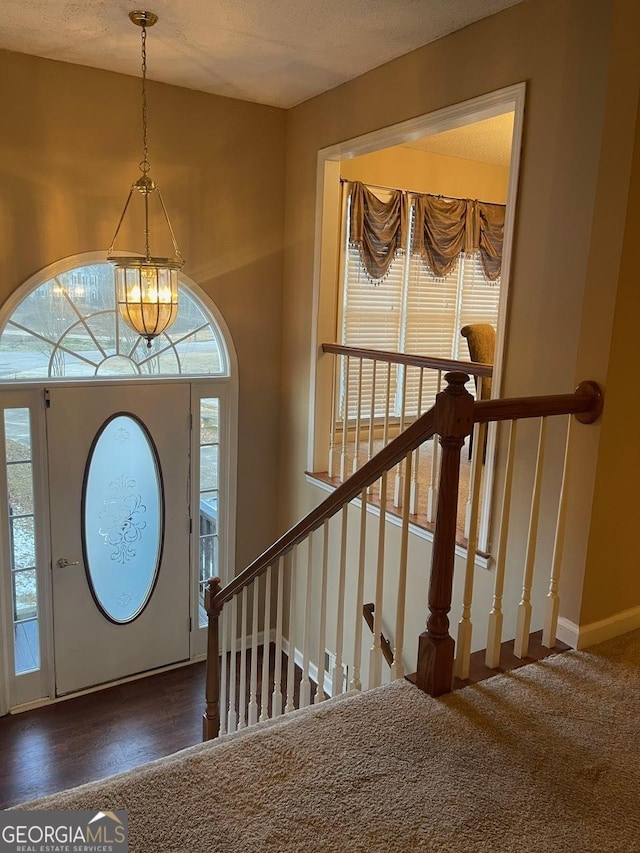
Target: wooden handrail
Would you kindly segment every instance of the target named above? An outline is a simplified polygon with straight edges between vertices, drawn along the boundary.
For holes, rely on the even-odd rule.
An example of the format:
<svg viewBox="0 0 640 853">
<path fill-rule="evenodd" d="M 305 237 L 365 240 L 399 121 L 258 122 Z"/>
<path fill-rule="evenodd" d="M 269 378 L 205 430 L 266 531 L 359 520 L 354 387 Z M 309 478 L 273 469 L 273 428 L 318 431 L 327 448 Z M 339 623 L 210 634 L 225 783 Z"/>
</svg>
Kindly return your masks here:
<svg viewBox="0 0 640 853">
<path fill-rule="evenodd" d="M 367 359 L 445 371 L 461 371 L 474 376 L 491 377 L 493 373 L 493 365 L 482 363 L 409 354 L 347 346 L 331 343 L 322 343 L 322 352 L 349 356 L 363 359 Z"/>
<path fill-rule="evenodd" d="M 212 600 L 212 605 L 217 608 L 250 583 L 278 560 L 340 510 L 344 505 L 360 495 L 363 490 L 378 480 L 384 471 L 388 471 L 435 433 L 435 408 L 426 412 L 343 483 L 303 519 L 292 527 L 216 594 Z"/>
<path fill-rule="evenodd" d="M 494 421 L 511 420 L 569 414 L 575 415 L 581 423 L 591 423 L 597 419 L 601 413 L 603 405 L 603 394 L 597 383 L 590 381 L 580 383 L 573 394 L 568 394 L 488 400 L 476 402 L 474 406 L 474 423 Z"/>
<path fill-rule="evenodd" d="M 394 654 L 390 642 L 385 636 L 383 632 L 380 632 L 381 651 L 385 659 L 389 666 L 392 666 L 394 659 Z M 375 603 L 363 604 L 363 616 L 371 632 L 374 633 L 374 621 Z"/>
</svg>

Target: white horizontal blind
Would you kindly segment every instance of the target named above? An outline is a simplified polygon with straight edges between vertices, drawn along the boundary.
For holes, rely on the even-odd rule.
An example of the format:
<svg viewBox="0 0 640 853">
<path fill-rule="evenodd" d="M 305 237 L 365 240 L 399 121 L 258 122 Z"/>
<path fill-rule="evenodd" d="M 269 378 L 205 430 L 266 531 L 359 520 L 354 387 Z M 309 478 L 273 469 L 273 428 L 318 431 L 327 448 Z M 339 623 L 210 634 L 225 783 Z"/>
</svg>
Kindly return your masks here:
<svg viewBox="0 0 640 853">
<path fill-rule="evenodd" d="M 450 358 L 457 330 L 457 323 L 459 292 L 459 263 L 443 278 L 436 277 L 419 255 L 411 254 L 409 261 L 409 268 L 404 341 L 403 351 L 414 354 L 437 357 Z M 427 369 L 424 373 L 422 406 L 423 412 L 432 406 L 437 392 L 437 372 Z M 411 370 L 408 374 L 406 413 L 416 413 L 418 394 L 418 376 Z"/>
<path fill-rule="evenodd" d="M 343 345 L 369 347 L 397 352 L 400 342 L 400 333 L 404 264 L 404 255 L 397 256 L 391 263 L 387 277 L 374 283 L 368 276 L 361 263 L 358 247 L 349 246 L 347 252 L 344 317 L 343 326 Z"/>
<path fill-rule="evenodd" d="M 403 253 L 394 259 L 385 278 L 373 283 L 362 266 L 359 249 L 348 244 L 350 203 L 348 203 L 343 232 L 345 251 L 342 316 L 342 341 L 343 345 L 469 361 L 467 342 L 460 334 L 461 327 L 470 323 L 489 323 L 496 328 L 500 293 L 500 281 L 490 282 L 485 278 L 479 254 L 462 255 L 450 273 L 442 278 L 436 277 L 418 254 Z M 404 372 L 393 364 L 391 372 L 391 386 L 387 398 L 387 365 L 379 362 L 376 369 L 375 417 L 384 417 L 387 399 L 392 400 L 392 407 L 397 415 L 401 390 L 397 385 Z M 373 380 L 372 361 L 363 362 L 360 418 L 368 421 Z M 405 414 L 417 415 L 419 370 L 406 370 L 407 389 Z M 359 359 L 350 359 L 348 416 L 355 419 L 358 397 Z M 424 370 L 421 411 L 432 407 L 437 391 L 437 371 Z M 345 378 L 343 369 L 341 379 L 341 415 L 344 409 L 344 392 Z M 475 384 L 472 379 L 466 388 L 475 395 Z M 412 205 L 410 221 L 413 226 L 414 210 Z"/>
<path fill-rule="evenodd" d="M 463 256 L 461 262 L 462 266 L 461 283 L 461 306 L 459 322 L 459 328 L 471 323 L 488 323 L 496 329 L 497 325 L 500 290 L 500 279 L 491 282 L 485 277 L 479 253 Z M 469 352 L 466 339 L 458 334 L 456 340 L 457 348 L 453 357 L 465 360 L 469 358 Z"/>
<path fill-rule="evenodd" d="M 373 282 L 363 268 L 358 247 L 348 244 L 350 204 L 348 204 L 343 234 L 346 247 L 345 254 L 345 278 L 343 290 L 343 311 L 342 344 L 347 346 L 362 347 L 395 352 L 401 351 L 401 329 L 403 286 L 405 271 L 405 258 L 403 253 L 394 258 L 385 279 Z M 386 364 L 378 364 L 376 374 L 375 411 L 376 417 L 384 417 L 387 397 L 387 373 Z M 363 363 L 361 403 L 361 417 L 369 418 L 373 378 L 373 364 L 369 359 Z M 349 381 L 349 418 L 355 418 L 358 398 L 357 389 L 359 367 L 357 359 L 351 359 Z M 396 395 L 397 371 L 395 364 L 392 368 L 390 397 L 393 401 Z M 343 409 L 343 392 L 341 398 L 341 413 Z M 381 198 L 390 194 L 378 193 Z M 344 390 L 344 375 L 341 383 Z"/>
<path fill-rule="evenodd" d="M 490 281 L 485 276 L 479 253 L 461 256 L 461 279 L 460 283 L 461 293 L 458 330 L 471 323 L 487 323 L 496 328 L 498 315 L 500 290 L 500 280 Z M 467 339 L 458 333 L 456 341 L 455 358 L 462 360 L 470 359 Z M 476 398 L 480 382 L 475 379 L 465 387 Z"/>
</svg>

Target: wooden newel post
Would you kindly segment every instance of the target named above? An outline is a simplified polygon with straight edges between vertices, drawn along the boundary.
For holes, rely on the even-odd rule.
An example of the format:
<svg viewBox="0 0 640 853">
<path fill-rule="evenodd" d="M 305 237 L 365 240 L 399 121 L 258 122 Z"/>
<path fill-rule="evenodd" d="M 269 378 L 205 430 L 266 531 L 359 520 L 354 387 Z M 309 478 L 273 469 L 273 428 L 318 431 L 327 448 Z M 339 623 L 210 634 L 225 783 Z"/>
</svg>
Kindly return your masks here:
<svg viewBox="0 0 640 853">
<path fill-rule="evenodd" d="M 220 710 L 219 706 L 220 686 L 219 641 L 219 617 L 222 607 L 214 604 L 215 595 L 220 591 L 221 578 L 215 577 L 208 580 L 204 598 L 204 603 L 208 618 L 208 627 L 206 673 L 205 689 L 206 707 L 203 717 L 203 741 L 218 737 L 220 726 Z"/>
<path fill-rule="evenodd" d="M 434 537 L 428 602 L 430 614 L 427 620 L 427 629 L 419 638 L 416 685 L 433 697 L 452 691 L 452 684 L 455 642 L 449 634 L 449 612 L 451 605 L 456 537 L 460 455 L 465 437 L 472 432 L 474 400 L 464 387 L 470 376 L 460 372 L 451 372 L 444 375 L 448 385 L 435 399 L 435 425 L 442 450 L 442 454 L 436 522 Z"/>
</svg>

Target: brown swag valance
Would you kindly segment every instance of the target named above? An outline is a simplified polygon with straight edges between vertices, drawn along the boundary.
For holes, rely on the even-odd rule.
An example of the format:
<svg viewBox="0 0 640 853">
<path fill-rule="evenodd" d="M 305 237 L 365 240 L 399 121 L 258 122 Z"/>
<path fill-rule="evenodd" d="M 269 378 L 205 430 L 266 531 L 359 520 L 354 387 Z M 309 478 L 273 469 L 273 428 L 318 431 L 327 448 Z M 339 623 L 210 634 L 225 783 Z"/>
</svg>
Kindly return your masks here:
<svg viewBox="0 0 640 853">
<path fill-rule="evenodd" d="M 451 271 L 461 253 L 479 252 L 482 265 L 486 278 L 492 281 L 500 278 L 505 215 L 505 206 L 471 199 L 459 199 L 423 194 L 410 194 L 397 190 L 392 191 L 388 201 L 382 201 L 362 183 L 354 182 L 349 187 L 351 198 L 350 242 L 359 246 L 362 264 L 368 275 L 375 280 L 385 276 L 393 259 L 399 251 L 407 248 L 407 233 L 410 198 L 415 200 L 416 215 L 412 250 L 421 256 L 436 276 L 442 277 Z"/>
<path fill-rule="evenodd" d="M 383 278 L 387 273 L 394 258 L 401 249 L 406 249 L 407 243 L 408 208 L 407 194 L 397 190 L 391 191 L 391 198 L 387 201 L 382 201 L 364 185 L 358 182 L 350 185 L 351 209 L 350 242 L 359 246 L 361 261 L 368 275 L 374 280 Z"/>
<path fill-rule="evenodd" d="M 461 252 L 470 253 L 479 252 L 482 265 L 486 278 L 492 281 L 500 278 L 505 215 L 505 206 L 471 199 L 455 199 L 429 195 L 417 195 L 415 199 L 416 211 L 416 223 L 414 231 L 413 251 L 420 255 L 437 277 L 445 276 L 453 267 Z"/>
</svg>

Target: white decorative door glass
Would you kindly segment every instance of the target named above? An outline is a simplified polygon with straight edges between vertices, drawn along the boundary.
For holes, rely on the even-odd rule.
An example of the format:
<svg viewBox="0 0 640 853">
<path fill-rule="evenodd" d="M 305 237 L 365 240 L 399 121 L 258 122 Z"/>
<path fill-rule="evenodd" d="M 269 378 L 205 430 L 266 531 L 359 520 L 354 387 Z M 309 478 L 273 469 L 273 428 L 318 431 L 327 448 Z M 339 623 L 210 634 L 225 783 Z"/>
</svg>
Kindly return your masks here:
<svg viewBox="0 0 640 853">
<path fill-rule="evenodd" d="M 50 389 L 47 421 L 51 530 L 53 628 L 56 693 L 61 695 L 189 658 L 189 512 L 190 388 L 188 383 L 55 387 Z"/>
</svg>

